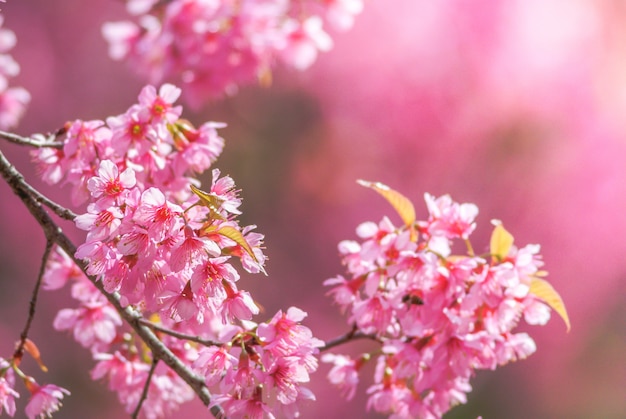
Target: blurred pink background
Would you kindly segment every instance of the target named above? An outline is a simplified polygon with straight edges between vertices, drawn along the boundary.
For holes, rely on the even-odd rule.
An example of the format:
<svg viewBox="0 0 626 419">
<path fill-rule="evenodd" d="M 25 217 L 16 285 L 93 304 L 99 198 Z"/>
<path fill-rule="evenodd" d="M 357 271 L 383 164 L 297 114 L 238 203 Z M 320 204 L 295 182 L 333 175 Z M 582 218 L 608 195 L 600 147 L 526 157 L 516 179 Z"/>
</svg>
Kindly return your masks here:
<svg viewBox="0 0 626 419">
<path fill-rule="evenodd" d="M 361 222 L 395 214 L 378 195 L 355 184 L 357 178 L 382 181 L 414 200 L 419 217 L 426 216 L 422 193 L 451 194 L 456 201 L 477 203 L 480 213 L 473 243 L 476 249 L 487 248 L 491 218 L 500 218 L 519 244 L 540 243 L 550 281 L 563 296 L 572 321 L 570 334 L 555 313 L 546 327 L 522 327 L 536 339 L 538 351 L 527 360 L 476 376 L 468 404 L 454 408 L 446 418 L 591 418 L 617 419 L 626 417 L 626 2 L 607 0 L 368 0 L 352 31 L 333 35 L 336 46 L 305 73 L 277 70 L 272 88 L 246 87 L 235 97 L 216 102 L 194 113 L 186 108 L 184 115 L 197 124 L 209 120 L 225 121 L 226 148 L 216 167 L 233 176 L 244 197 L 242 222 L 257 224 L 266 237 L 269 277 L 245 276 L 243 284 L 265 308 L 265 317 L 295 304 L 310 313 L 306 323 L 323 340 L 346 332 L 345 320 L 324 296 L 323 280 L 342 272 L 336 247 L 339 240 L 355 238 L 354 228 Z M 17 132 L 24 135 L 53 131 L 70 119 L 99 119 L 125 111 L 134 101 L 143 84 L 124 64 L 111 61 L 99 30 L 104 21 L 125 19 L 123 4 L 118 1 L 9 1 L 3 7 L 6 27 L 15 31 L 19 42 L 12 53 L 23 69 L 14 83 L 29 89 L 33 100 Z M 90 355 L 67 335 L 53 331 L 51 323 L 58 310 L 71 304 L 67 289 L 41 295 L 32 335 L 51 371 L 46 378 L 30 360 L 23 365 L 42 382 L 53 382 L 73 391 L 57 417 L 127 417 L 103 384 L 89 381 Z M 22 329 L 44 244 L 43 235 L 4 183 L 0 187 L 0 356 L 9 357 Z M 381 417 L 365 411 L 365 382 L 360 385 L 358 398 L 346 404 L 324 378 L 328 367 L 323 364 L 311 383 L 319 401 L 303 408 L 303 418 Z M 27 150 L 1 142 L 2 152 L 37 186 L 58 201 L 69 204 L 68 192 L 41 185 L 29 160 Z M 198 418 L 205 410 L 197 401 L 182 410 Z M 343 347 L 350 353 L 368 347 L 366 342 Z M 82 235 L 65 223 L 68 233 L 78 241 Z M 23 393 L 16 417 L 22 417 L 26 397 Z"/>
</svg>

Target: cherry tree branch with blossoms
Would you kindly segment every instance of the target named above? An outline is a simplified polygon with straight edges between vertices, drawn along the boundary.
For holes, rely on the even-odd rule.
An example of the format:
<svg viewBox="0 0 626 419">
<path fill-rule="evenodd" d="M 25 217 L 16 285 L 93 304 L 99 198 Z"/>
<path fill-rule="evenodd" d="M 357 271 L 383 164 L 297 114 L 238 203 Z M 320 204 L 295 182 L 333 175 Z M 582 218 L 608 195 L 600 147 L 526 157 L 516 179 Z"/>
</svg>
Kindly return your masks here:
<svg viewBox="0 0 626 419">
<path fill-rule="evenodd" d="M 208 122 L 199 128 L 180 118 L 182 109 L 173 103 L 181 92 L 170 84 L 157 89 L 147 85 L 126 113 L 100 121 L 73 121 L 62 131 L 62 148 L 56 147 L 57 135 L 46 138 L 55 146 L 47 147 L 35 138 L 33 156 L 45 181 L 54 185 L 63 181 L 72 185 L 75 204 L 89 203 L 85 214 L 74 215 L 33 189 L 0 152 L 0 173 L 40 224 L 48 239 L 61 249 L 47 258 L 43 287 L 55 290 L 70 282 L 80 308 L 61 310 L 54 321 L 55 329 L 72 331 L 76 340 L 91 351 L 97 363 L 91 378 L 105 378 L 134 417 L 141 408 L 148 418 L 167 415 L 190 398 L 185 382 L 217 418 L 274 415 L 297 416 L 299 403 L 315 396 L 304 386 L 317 368 L 317 354 L 356 339 L 372 339 L 382 348 L 354 359 L 340 354 L 325 353 L 320 360 L 334 364 L 328 377 L 349 398 L 354 397 L 360 367 L 377 357 L 376 383 L 369 388 L 368 408 L 399 417 L 439 417 L 456 404 L 465 402 L 473 370 L 498 366 L 534 353 L 534 343 L 528 335 L 510 333 L 522 316 L 530 324 L 546 324 L 551 306 L 569 323 L 563 302 L 543 278 L 537 246 L 514 247 L 512 235 L 496 222 L 488 254 L 476 257 L 468 237 L 474 231 L 477 208 L 472 204 L 457 204 L 447 196 L 436 198 L 426 194 L 429 220 L 416 222 L 415 210 L 407 198 L 379 183 L 359 182 L 381 194 L 396 210 L 405 224 L 398 229 L 386 217 L 380 224 L 364 223 L 356 231 L 365 242 L 343 241 L 339 247 L 351 277 L 339 276 L 326 281 L 334 300 L 349 315 L 350 332 L 327 342 L 314 338 L 312 332 L 300 323 L 307 314 L 295 307 L 277 313 L 266 323 L 254 323 L 250 319 L 260 311 L 249 294 L 236 286 L 239 276 L 229 259 L 239 259 L 243 268 L 253 273 L 263 272 L 262 236 L 236 223 L 240 202 L 232 180 L 214 169 L 211 189 L 202 191 L 191 176 L 208 168 L 222 150 L 223 142 L 215 130 L 222 125 Z M 33 396 L 47 397 L 29 411 L 49 414 L 57 409 L 66 390 L 59 387 L 40 387 L 19 369 L 19 353 L 8 364 L 23 379 Z M 43 204 L 87 232 L 86 242 L 76 248 L 46 211 Z M 452 241 L 460 238 L 468 248 L 468 256 L 452 255 Z M 134 337 L 144 342 L 150 353 L 142 351 Z M 125 322 L 133 334 L 120 328 Z"/>
<path fill-rule="evenodd" d="M 324 281 L 333 300 L 347 316 L 348 332 L 324 343 L 303 322 L 308 313 L 293 306 L 257 323 L 261 310 L 251 294 L 242 287 L 240 271 L 265 274 L 264 236 L 239 222 L 241 199 L 233 179 L 212 167 L 225 145 L 219 131 L 225 124 L 209 121 L 197 127 L 182 117 L 182 107 L 175 103 L 183 95 L 194 106 L 255 79 L 267 85 L 276 60 L 303 70 L 333 44 L 324 27 L 349 28 L 362 6 L 362 0 L 332 0 L 266 1 L 130 0 L 126 4 L 139 23 L 110 23 L 102 27 L 113 57 L 127 60 L 161 87 L 145 86 L 132 106 L 122 113 L 99 120 L 72 120 L 51 134 L 26 137 L 1 130 L 0 139 L 29 148 L 43 181 L 50 185 L 69 185 L 74 210 L 61 206 L 32 187 L 0 151 L 0 174 L 41 226 L 47 240 L 25 327 L 13 356 L 0 359 L 0 410 L 15 415 L 15 377 L 21 378 L 31 395 L 25 414 L 30 418 L 48 416 L 57 411 L 69 391 L 53 384 L 40 385 L 20 367 L 24 350 L 43 366 L 37 346 L 28 338 L 40 287 L 51 291 L 68 285 L 77 307 L 60 309 L 53 322 L 54 329 L 71 333 L 78 343 L 89 350 L 95 363 L 90 378 L 105 380 L 131 417 L 170 417 L 179 406 L 197 396 L 216 418 L 298 417 L 303 403 L 316 398 L 307 386 L 320 361 L 332 364 L 327 378 L 349 399 L 355 395 L 363 365 L 373 360 L 377 363 L 366 407 L 395 418 L 439 418 L 456 404 L 465 403 L 475 369 L 490 369 L 530 355 L 537 348 L 529 334 L 512 332 L 523 318 L 529 324 L 546 324 L 552 307 L 570 326 L 563 302 L 545 278 L 538 245 L 514 246 L 513 236 L 495 221 L 488 252 L 477 256 L 470 240 L 478 208 L 473 204 L 457 204 L 447 195 L 436 198 L 426 193 L 427 220 L 418 220 L 412 202 L 383 184 L 359 181 L 388 200 L 403 222 L 397 227 L 387 216 L 379 223 L 367 222 L 356 228 L 360 241 L 342 241 L 338 248 L 348 273 Z M 14 127 L 30 97 L 22 88 L 0 90 L 0 129 Z M 372 340 L 378 348 L 357 357 L 326 352 L 358 339 Z M 49 212 L 85 231 L 85 241 L 75 246 Z M 15 43 L 10 31 L 2 29 L 0 39 L 4 52 Z M 17 63 L 0 69 L 4 81 L 18 71 Z M 202 186 L 197 176 L 211 168 L 211 184 Z M 466 246 L 467 254 L 455 254 L 458 241 Z M 185 91 L 165 81 L 172 79 L 181 83 Z"/>
<path fill-rule="evenodd" d="M 140 323 L 140 315 L 130 307 L 123 307 L 120 301 L 120 296 L 115 293 L 111 294 L 107 292 L 101 282 L 91 275 L 86 274 L 86 268 L 85 263 L 75 257 L 76 248 L 37 200 L 32 195 L 33 188 L 26 183 L 21 175 L 0 152 L 0 172 L 15 194 L 19 197 L 42 228 L 48 238 L 59 246 L 85 274 L 85 275 L 100 292 L 142 339 L 145 344 L 150 348 L 156 359 L 161 359 L 171 368 L 193 389 L 207 407 L 211 400 L 211 396 L 204 384 L 203 379 L 192 372 L 167 348 L 149 328 Z M 218 405 L 211 409 L 216 418 L 226 417 Z"/>
</svg>

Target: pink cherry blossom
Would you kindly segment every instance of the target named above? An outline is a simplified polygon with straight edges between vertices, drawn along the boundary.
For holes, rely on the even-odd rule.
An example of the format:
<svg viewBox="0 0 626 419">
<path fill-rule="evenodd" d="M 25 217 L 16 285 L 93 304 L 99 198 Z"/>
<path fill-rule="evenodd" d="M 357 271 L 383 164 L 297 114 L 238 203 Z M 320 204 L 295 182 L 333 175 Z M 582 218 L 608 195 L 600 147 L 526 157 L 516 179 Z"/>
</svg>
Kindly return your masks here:
<svg viewBox="0 0 626 419">
<path fill-rule="evenodd" d="M 176 125 L 174 140 L 176 146 L 179 151 L 173 158 L 172 166 L 175 172 L 184 173 L 189 170 L 195 173 L 201 173 L 208 169 L 221 153 L 224 146 L 224 140 L 217 133 L 217 128 L 221 128 L 226 125 L 218 123 L 206 123 L 202 125 L 197 129 L 191 127 L 187 124 L 180 123 Z"/>
<path fill-rule="evenodd" d="M 54 320 L 53 325 L 56 330 L 72 330 L 76 341 L 80 343 L 85 347 L 93 347 L 97 348 L 102 345 L 110 344 L 115 338 L 117 333 L 116 328 L 122 325 L 121 318 L 115 309 L 106 302 L 84 302 L 79 309 L 64 309 L 59 312 Z"/>
<path fill-rule="evenodd" d="M 198 320 L 199 323 L 202 323 L 204 319 L 198 306 L 194 301 L 194 296 L 189 281 L 182 288 L 172 281 L 168 281 L 165 291 L 161 296 L 163 302 L 169 312 L 169 317 L 177 322 L 187 321 L 194 317 Z"/>
<path fill-rule="evenodd" d="M 224 372 L 232 368 L 237 363 L 237 359 L 227 351 L 225 347 L 208 347 L 199 351 L 198 358 L 194 361 L 193 365 L 205 378 L 206 384 L 210 386 L 219 382 L 222 378 Z"/>
<path fill-rule="evenodd" d="M 111 133 L 109 129 L 105 127 L 103 121 L 94 120 L 90 121 L 85 121 L 77 120 L 70 124 L 67 130 L 67 140 L 64 142 L 63 151 L 66 157 L 71 159 L 70 177 L 77 180 L 81 179 L 84 174 L 91 172 L 90 165 L 94 162 L 98 155 L 105 155 L 110 144 L 109 140 Z"/>
<path fill-rule="evenodd" d="M 88 231 L 87 239 L 100 240 L 106 240 L 112 236 L 122 224 L 123 212 L 117 207 L 110 207 L 106 209 L 100 209 L 96 204 L 90 204 L 87 209 L 87 213 L 77 216 L 75 219 L 76 226 L 80 229 Z"/>
<path fill-rule="evenodd" d="M 329 51 L 332 47 L 332 41 L 329 35 L 325 33 L 322 27 L 323 23 L 321 17 L 313 16 L 300 23 L 294 20 L 289 21 L 284 29 L 288 34 L 285 43 L 284 49 L 280 50 L 281 58 L 288 64 L 299 70 L 303 70 L 311 66 L 316 59 L 319 51 Z"/>
<path fill-rule="evenodd" d="M 181 220 L 180 217 L 183 211 L 181 207 L 166 200 L 165 196 L 159 189 L 152 187 L 142 193 L 140 203 L 133 216 L 133 221 L 147 228 L 150 237 L 160 242 L 173 233 L 175 229 L 179 228 Z"/>
<path fill-rule="evenodd" d="M 172 417 L 182 404 L 188 402 L 194 398 L 195 394 L 186 382 L 170 369 L 164 366 L 158 368 L 150 383 L 148 394 L 145 404 L 142 407 L 142 411 L 148 419 L 155 419 L 165 417 Z M 135 406 L 127 402 L 127 412 L 131 412 Z"/>
<path fill-rule="evenodd" d="M 120 173 L 116 164 L 109 160 L 103 160 L 100 164 L 97 175 L 89 179 L 86 185 L 94 198 L 102 198 L 97 201 L 98 207 L 105 207 L 119 201 L 125 190 L 132 188 L 136 183 L 135 172 L 129 168 Z"/>
<path fill-rule="evenodd" d="M 255 315 L 259 313 L 259 309 L 250 295 L 247 291 L 239 290 L 236 288 L 235 284 L 225 284 L 226 296 L 221 305 L 220 310 L 222 314 L 222 321 L 226 323 L 236 319 L 250 320 Z"/>
<path fill-rule="evenodd" d="M 460 237 L 464 239 L 468 238 L 475 228 L 474 220 L 478 212 L 478 208 L 473 204 L 460 204 L 454 203 L 448 195 L 445 195 L 436 199 L 431 194 L 425 194 L 425 198 L 430 216 L 428 223 L 428 232 L 432 235 L 442 234 L 451 239 L 456 237 Z"/>
<path fill-rule="evenodd" d="M 325 0 L 327 10 L 326 15 L 328 20 L 331 25 L 339 30 L 347 30 L 351 28 L 354 22 L 355 16 L 362 12 L 363 8 L 363 0 Z"/>
<path fill-rule="evenodd" d="M 240 399 L 234 396 L 227 394 L 216 394 L 214 395 L 210 406 L 219 404 L 229 412 L 229 417 L 237 418 L 258 419 L 276 419 L 272 412 L 272 408 L 264 403 L 262 400 L 262 390 L 259 388 L 257 397 Z"/>
<path fill-rule="evenodd" d="M 177 244 L 171 253 L 170 262 L 170 267 L 172 271 L 177 272 L 181 270 L 185 267 L 194 265 L 202 262 L 204 258 L 220 256 L 221 250 L 215 242 L 205 237 L 199 237 L 186 228 L 184 240 L 178 246 Z"/>
<path fill-rule="evenodd" d="M 109 386 L 112 390 L 121 391 L 127 391 L 130 385 L 137 385 L 139 382 L 138 377 L 149 370 L 149 366 L 143 363 L 131 361 L 118 351 L 111 354 L 107 353 L 94 354 L 94 359 L 98 362 L 91 372 L 92 379 L 97 380 L 107 376 Z"/>
<path fill-rule="evenodd" d="M 321 356 L 321 361 L 334 364 L 328 375 L 328 379 L 331 383 L 339 388 L 346 400 L 350 400 L 354 397 L 359 379 L 356 361 L 347 356 L 328 353 Z"/>
<path fill-rule="evenodd" d="M 88 259 L 87 270 L 88 275 L 100 275 L 112 268 L 118 258 L 118 254 L 115 250 L 105 243 L 98 241 L 94 241 L 90 242 L 87 242 L 79 246 L 77 250 L 76 257 L 80 259 Z"/>
<path fill-rule="evenodd" d="M 8 362 L 0 357 L 0 415 L 4 410 L 9 416 L 14 417 L 16 410 L 15 399 L 21 395 L 14 390 L 15 380 L 15 375 Z"/>
<path fill-rule="evenodd" d="M 30 419 L 34 419 L 37 417 L 43 418 L 44 416 L 49 417 L 55 412 L 58 411 L 62 404 L 61 401 L 64 397 L 64 395 L 70 395 L 69 391 L 61 387 L 51 384 L 40 386 L 30 380 L 28 387 L 31 392 L 31 396 L 25 408 L 26 416 Z"/>
<path fill-rule="evenodd" d="M 1 28 L 4 22 L 4 16 L 0 14 L 0 129 L 4 130 L 16 126 L 24 113 L 30 101 L 30 94 L 24 88 L 18 87 L 9 87 L 9 79 L 18 75 L 20 71 L 20 67 L 8 53 L 13 48 L 16 43 L 16 35 L 10 30 L 5 28 Z"/>
<path fill-rule="evenodd" d="M 165 84 L 160 87 L 158 94 L 155 88 L 150 85 L 144 87 L 139 95 L 139 104 L 148 110 L 153 120 L 157 121 L 163 119 L 170 123 L 176 122 L 179 118 L 182 111 L 182 106 L 177 106 L 175 107 L 171 105 L 177 100 L 181 93 L 182 90 L 170 84 Z"/>
<path fill-rule="evenodd" d="M 149 151 L 151 141 L 145 141 L 156 139 L 157 133 L 151 123 L 151 115 L 149 110 L 133 106 L 126 113 L 119 115 L 107 118 L 106 122 L 112 133 L 111 144 L 115 151 L 119 155 L 128 154 L 130 158 L 135 158 L 143 155 Z"/>
<path fill-rule="evenodd" d="M 70 258 L 64 251 L 59 248 L 55 248 L 48 260 L 46 266 L 43 279 L 43 288 L 46 290 L 53 290 L 62 288 L 69 280 L 82 280 L 86 281 L 87 279 L 82 271 Z"/>
</svg>

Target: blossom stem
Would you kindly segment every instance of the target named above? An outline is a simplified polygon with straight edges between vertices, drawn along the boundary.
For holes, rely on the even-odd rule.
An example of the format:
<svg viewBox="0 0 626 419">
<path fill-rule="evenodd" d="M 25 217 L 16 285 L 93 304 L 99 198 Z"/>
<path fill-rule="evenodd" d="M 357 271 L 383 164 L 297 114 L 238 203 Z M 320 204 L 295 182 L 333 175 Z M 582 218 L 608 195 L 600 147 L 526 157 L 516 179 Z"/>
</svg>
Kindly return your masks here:
<svg viewBox="0 0 626 419">
<path fill-rule="evenodd" d="M 40 202 L 31 195 L 31 187 L 26 184 L 23 177 L 0 151 L 0 173 L 16 195 L 21 199 L 31 214 L 41 226 L 49 240 L 53 241 L 66 252 L 89 279 L 94 286 L 106 297 L 109 302 L 151 350 L 154 358 L 160 359 L 181 377 L 196 393 L 204 405 L 209 406 L 211 402 L 211 394 L 205 384 L 203 378 L 196 374 L 189 368 L 168 348 L 158 338 L 151 329 L 140 322 L 141 315 L 130 306 L 123 307 L 119 294 L 106 292 L 103 283 L 93 276 L 87 274 L 85 262 L 75 257 L 76 247 L 63 232 L 42 206 Z M 220 405 L 214 405 L 209 409 L 216 419 L 226 419 L 226 413 Z"/>
</svg>

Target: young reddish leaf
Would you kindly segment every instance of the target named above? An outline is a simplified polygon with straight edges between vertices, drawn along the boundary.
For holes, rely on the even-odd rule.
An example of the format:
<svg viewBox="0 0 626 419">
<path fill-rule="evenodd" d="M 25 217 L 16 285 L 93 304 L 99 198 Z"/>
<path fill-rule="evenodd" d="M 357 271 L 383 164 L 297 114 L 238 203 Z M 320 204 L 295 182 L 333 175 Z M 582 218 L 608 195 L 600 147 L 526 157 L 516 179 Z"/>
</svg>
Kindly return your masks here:
<svg viewBox="0 0 626 419">
<path fill-rule="evenodd" d="M 537 277 L 533 277 L 530 285 L 530 289 L 529 293 L 542 300 L 558 313 L 564 321 L 569 333 L 570 327 L 570 321 L 563 301 L 558 292 L 554 289 L 550 283 L 543 279 Z"/>
<path fill-rule="evenodd" d="M 261 266 L 252 249 L 241 232 L 237 229 L 233 227 L 229 226 L 223 226 L 215 232 L 236 242 L 240 246 L 251 256 L 254 261 L 258 263 L 261 270 L 265 275 L 266 273 L 262 266 Z"/>
<path fill-rule="evenodd" d="M 499 220 L 493 220 L 492 223 L 496 226 L 491 236 L 490 245 L 490 251 L 491 255 L 499 260 L 503 259 L 507 256 L 514 241 L 513 236 L 504 228 Z"/>
<path fill-rule="evenodd" d="M 357 180 L 357 183 L 362 186 L 370 188 L 376 191 L 388 201 L 397 212 L 405 224 L 410 228 L 415 222 L 416 216 L 414 207 L 410 200 L 400 193 L 379 182 L 370 182 L 362 180 Z"/>
<path fill-rule="evenodd" d="M 48 370 L 41 358 L 41 355 L 39 350 L 35 343 L 31 340 L 27 338 L 24 343 L 24 350 L 32 356 L 34 360 L 38 363 L 39 366 L 42 371 L 47 372 Z"/>
</svg>

